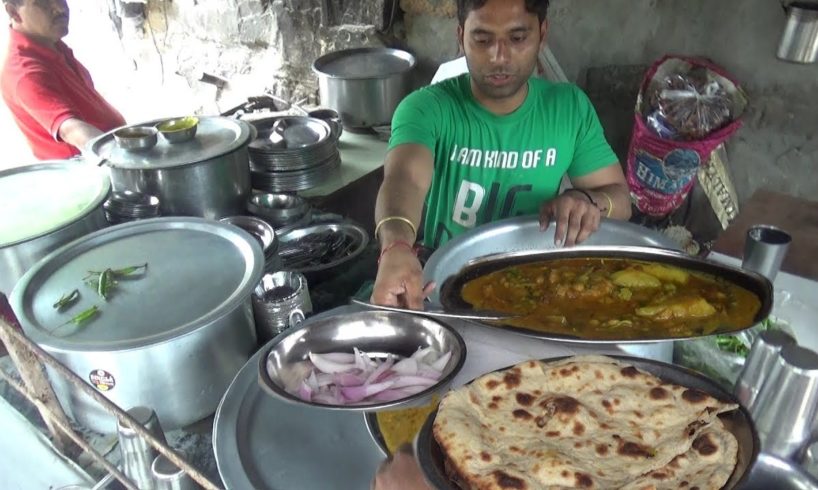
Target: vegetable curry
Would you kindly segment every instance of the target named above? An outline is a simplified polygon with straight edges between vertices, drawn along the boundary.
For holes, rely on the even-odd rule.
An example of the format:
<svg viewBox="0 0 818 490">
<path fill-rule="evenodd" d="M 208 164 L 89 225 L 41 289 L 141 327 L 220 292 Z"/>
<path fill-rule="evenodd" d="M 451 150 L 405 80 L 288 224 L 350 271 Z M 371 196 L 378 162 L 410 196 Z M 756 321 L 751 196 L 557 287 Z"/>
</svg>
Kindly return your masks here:
<svg viewBox="0 0 818 490">
<path fill-rule="evenodd" d="M 669 265 L 617 258 L 573 258 L 545 261 L 508 267 L 467 282 L 462 289 L 462 298 L 476 309 L 491 310 L 522 315 L 503 322 L 511 326 L 588 339 L 617 339 L 670 338 L 707 335 L 749 327 L 761 306 L 759 298 L 753 293 L 722 278 Z"/>
</svg>

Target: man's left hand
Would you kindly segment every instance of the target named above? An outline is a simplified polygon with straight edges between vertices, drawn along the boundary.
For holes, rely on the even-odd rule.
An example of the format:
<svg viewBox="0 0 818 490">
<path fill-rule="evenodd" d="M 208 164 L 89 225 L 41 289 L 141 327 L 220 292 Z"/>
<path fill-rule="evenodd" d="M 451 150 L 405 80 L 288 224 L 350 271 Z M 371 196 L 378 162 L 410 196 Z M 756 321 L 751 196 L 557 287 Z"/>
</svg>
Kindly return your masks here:
<svg viewBox="0 0 818 490">
<path fill-rule="evenodd" d="M 601 219 L 601 213 L 598 207 L 589 201 L 588 197 L 578 192 L 568 192 L 560 195 L 553 199 L 542 204 L 539 217 L 541 230 L 546 230 L 552 220 L 556 222 L 555 243 L 558 247 L 564 246 L 572 246 L 582 242 L 598 229 Z"/>
</svg>

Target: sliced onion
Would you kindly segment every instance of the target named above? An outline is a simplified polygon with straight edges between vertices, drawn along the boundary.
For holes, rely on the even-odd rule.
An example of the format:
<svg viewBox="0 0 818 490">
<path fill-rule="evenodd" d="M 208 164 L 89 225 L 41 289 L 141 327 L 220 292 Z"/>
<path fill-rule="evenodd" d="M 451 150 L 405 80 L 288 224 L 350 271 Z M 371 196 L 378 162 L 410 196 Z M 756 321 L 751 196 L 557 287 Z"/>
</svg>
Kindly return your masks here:
<svg viewBox="0 0 818 490">
<path fill-rule="evenodd" d="M 432 369 L 441 372 L 444 370 L 449 361 L 451 357 L 452 353 L 451 351 L 447 351 L 431 364 Z"/>
<path fill-rule="evenodd" d="M 417 374 L 419 367 L 418 361 L 415 359 L 410 357 L 402 360 L 396 363 L 392 368 L 393 371 L 401 375 L 413 375 Z"/>
<path fill-rule="evenodd" d="M 302 381 L 299 387 L 298 395 L 302 400 L 310 402 L 312 399 L 313 391 L 306 381 Z"/>
<path fill-rule="evenodd" d="M 395 384 L 395 380 L 391 380 L 380 383 L 350 387 L 343 387 L 340 389 L 341 393 L 346 400 L 352 402 L 357 402 L 374 395 L 391 387 Z"/>
<path fill-rule="evenodd" d="M 355 361 L 355 355 L 351 353 L 343 353 L 338 352 L 334 353 L 329 353 L 321 354 L 321 356 L 328 360 L 339 363 L 344 364 L 353 364 Z"/>
<path fill-rule="evenodd" d="M 337 405 L 364 405 L 373 403 L 397 401 L 421 392 L 436 384 L 442 376 L 442 372 L 452 357 L 451 351 L 439 355 L 430 347 L 420 348 L 409 357 L 399 360 L 399 356 L 387 354 L 386 358 L 374 358 L 356 348 L 353 353 L 329 353 L 309 355 L 311 363 L 305 363 L 305 367 L 311 370 L 290 393 L 305 401 L 322 404 Z M 268 371 L 271 367 L 268 362 Z"/>
<path fill-rule="evenodd" d="M 339 373 L 351 371 L 357 367 L 352 364 L 345 364 L 332 361 L 326 358 L 321 354 L 316 354 L 310 353 L 309 357 L 315 367 L 320 371 L 327 373 Z"/>
<path fill-rule="evenodd" d="M 382 363 L 375 369 L 372 372 L 365 380 L 363 384 L 369 384 L 377 381 L 381 376 L 383 374 L 393 366 L 394 362 L 390 353 L 387 357 L 386 361 Z"/>
<path fill-rule="evenodd" d="M 391 380 L 389 380 L 393 382 L 392 388 L 399 388 L 413 386 L 421 386 L 428 387 L 433 385 L 437 383 L 437 380 L 427 378 L 418 376 L 397 376 Z"/>
</svg>

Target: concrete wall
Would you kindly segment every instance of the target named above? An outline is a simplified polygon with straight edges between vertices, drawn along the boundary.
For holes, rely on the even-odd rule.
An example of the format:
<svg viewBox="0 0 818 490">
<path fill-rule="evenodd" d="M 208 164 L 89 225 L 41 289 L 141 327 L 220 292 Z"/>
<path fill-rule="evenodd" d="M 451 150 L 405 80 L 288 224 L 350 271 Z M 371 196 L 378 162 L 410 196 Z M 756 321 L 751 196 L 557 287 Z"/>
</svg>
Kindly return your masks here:
<svg viewBox="0 0 818 490">
<path fill-rule="evenodd" d="M 747 199 L 756 188 L 764 187 L 811 199 L 818 197 L 818 141 L 814 136 L 818 127 L 818 64 L 799 65 L 778 61 L 774 54 L 786 19 L 778 0 L 615 0 L 553 0 L 550 15 L 549 45 L 569 78 L 585 87 L 587 70 L 594 67 L 629 72 L 632 65 L 647 65 L 665 53 L 681 53 L 708 56 L 740 79 L 752 102 L 744 118 L 745 127 L 730 140 L 728 149 L 732 174 L 741 200 Z M 453 10 L 444 5 L 454 5 L 454 0 L 404 0 L 402 6 L 408 7 L 406 23 L 408 43 L 426 60 L 444 61 L 456 55 L 447 47 L 454 42 L 456 23 Z M 623 128 L 622 108 L 632 107 L 637 86 L 609 75 L 596 78 L 596 82 L 608 80 L 610 87 L 595 85 L 593 89 L 595 102 L 611 139 L 621 142 L 629 133 L 629 128 Z M 628 80 L 639 79 L 631 74 Z"/>
</svg>

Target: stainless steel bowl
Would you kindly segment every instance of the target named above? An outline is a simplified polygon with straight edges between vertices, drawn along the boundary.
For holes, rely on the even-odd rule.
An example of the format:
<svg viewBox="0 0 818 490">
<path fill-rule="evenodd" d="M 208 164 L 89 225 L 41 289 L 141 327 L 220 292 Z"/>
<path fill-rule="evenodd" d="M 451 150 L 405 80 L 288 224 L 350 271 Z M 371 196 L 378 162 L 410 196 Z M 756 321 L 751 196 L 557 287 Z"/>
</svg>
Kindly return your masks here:
<svg viewBox="0 0 818 490">
<path fill-rule="evenodd" d="M 199 122 L 198 118 L 191 116 L 176 118 L 163 121 L 157 124 L 156 128 L 169 143 L 173 144 L 185 142 L 194 138 L 196 134 Z"/>
<path fill-rule="evenodd" d="M 297 195 L 282 193 L 257 193 L 252 196 L 248 202 L 247 207 L 248 212 L 263 219 L 270 221 L 274 226 L 281 226 L 291 223 L 305 215 L 309 207 L 305 200 Z"/>
<path fill-rule="evenodd" d="M 433 395 L 446 392 L 452 381 L 464 364 L 466 356 L 466 346 L 461 336 L 451 327 L 444 323 L 415 315 L 391 312 L 368 311 L 349 314 L 342 314 L 307 321 L 299 327 L 284 332 L 272 340 L 259 360 L 259 384 L 266 392 L 289 402 L 336 410 L 359 411 L 370 411 L 398 407 L 419 406 L 429 403 Z M 361 405 L 328 405 L 305 401 L 287 391 L 296 387 L 309 375 L 311 367 L 308 359 L 309 353 L 352 352 L 355 347 L 376 357 L 386 357 L 388 352 L 407 358 L 419 348 L 431 347 L 439 352 L 452 351 L 451 358 L 442 373 L 441 379 L 434 385 L 414 395 L 399 400 Z"/>
<path fill-rule="evenodd" d="M 113 134 L 116 143 L 122 148 L 128 151 L 144 151 L 154 147 L 157 142 L 157 136 L 158 132 L 156 128 L 148 126 L 132 126 L 117 130 Z"/>
<path fill-rule="evenodd" d="M 310 117 L 322 120 L 326 122 L 331 126 L 332 136 L 335 140 L 339 139 L 343 132 L 343 128 L 340 114 L 335 110 L 327 108 L 320 108 L 310 111 L 307 115 Z"/>
<path fill-rule="evenodd" d="M 265 257 L 269 255 L 277 252 L 278 246 L 278 242 L 276 234 L 272 226 L 263 220 L 250 216 L 232 216 L 220 219 L 219 221 L 233 225 L 245 230 L 255 237 L 261 243 Z"/>
</svg>

